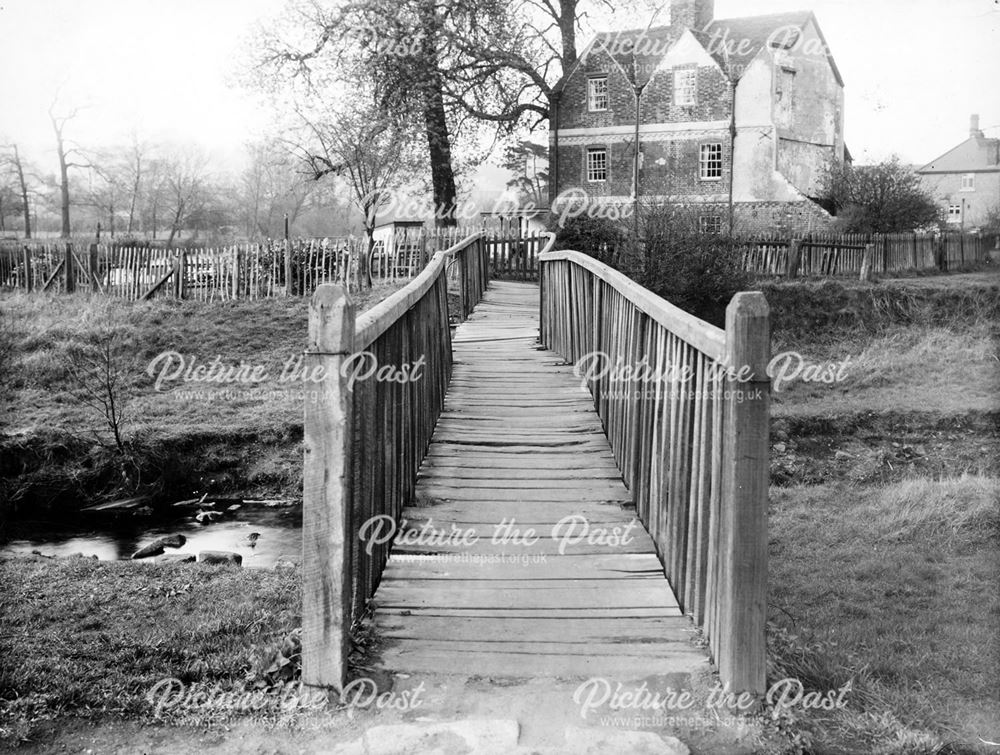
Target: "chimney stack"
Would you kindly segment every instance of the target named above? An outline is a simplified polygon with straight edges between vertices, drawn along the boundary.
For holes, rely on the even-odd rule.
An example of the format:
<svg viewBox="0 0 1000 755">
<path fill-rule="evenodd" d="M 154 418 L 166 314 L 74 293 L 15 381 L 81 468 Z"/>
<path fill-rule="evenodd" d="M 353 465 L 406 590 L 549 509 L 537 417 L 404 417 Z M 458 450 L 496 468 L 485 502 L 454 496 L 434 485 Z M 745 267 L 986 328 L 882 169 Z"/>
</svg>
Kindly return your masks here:
<svg viewBox="0 0 1000 755">
<path fill-rule="evenodd" d="M 970 116 L 970 138 L 984 138 L 984 134 L 982 130 L 980 130 L 980 117 L 977 113 Z"/>
<path fill-rule="evenodd" d="M 675 27 L 683 27 L 700 31 L 704 30 L 712 21 L 714 17 L 714 0 L 670 0 L 670 26 Z"/>
</svg>

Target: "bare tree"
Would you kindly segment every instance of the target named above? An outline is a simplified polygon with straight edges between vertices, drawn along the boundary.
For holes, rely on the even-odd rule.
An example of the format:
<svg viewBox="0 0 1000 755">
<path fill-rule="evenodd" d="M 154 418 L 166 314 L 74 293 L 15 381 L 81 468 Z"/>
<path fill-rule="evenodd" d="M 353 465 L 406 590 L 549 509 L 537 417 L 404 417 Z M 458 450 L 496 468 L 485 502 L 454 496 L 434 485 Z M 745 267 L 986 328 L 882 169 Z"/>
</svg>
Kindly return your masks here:
<svg viewBox="0 0 1000 755">
<path fill-rule="evenodd" d="M 17 180 L 17 186 L 20 196 L 20 207 L 23 217 L 25 238 L 32 238 L 32 229 L 29 198 L 29 190 L 26 175 L 25 165 L 16 143 L 12 143 L 5 148 L 10 151 L 1 159 L 13 172 Z"/>
<path fill-rule="evenodd" d="M 165 194 L 170 207 L 171 219 L 170 232 L 166 247 L 171 248 L 177 233 L 183 228 L 185 222 L 204 202 L 207 177 L 208 158 L 204 153 L 192 146 L 176 151 L 162 161 Z"/>
<path fill-rule="evenodd" d="M 147 144 L 140 141 L 137 134 L 133 132 L 128 155 L 128 170 L 130 189 L 128 217 L 126 229 L 127 234 L 131 235 L 134 231 L 137 208 L 142 188 L 148 150 Z"/>
<path fill-rule="evenodd" d="M 406 124 L 385 114 L 375 104 L 345 113 L 331 113 L 324 118 L 302 116 L 310 138 L 306 145 L 298 147 L 315 180 L 330 175 L 338 176 L 349 185 L 355 205 L 362 211 L 369 255 L 374 247 L 373 234 L 378 214 L 391 200 L 392 191 L 400 188 L 417 173 L 419 164 L 413 148 L 413 131 Z M 366 271 L 363 283 L 370 286 Z"/>
<path fill-rule="evenodd" d="M 90 161 L 85 158 L 79 147 L 65 137 L 65 127 L 72 120 L 77 117 L 82 108 L 77 107 L 71 108 L 63 114 L 57 114 L 58 96 L 49 107 L 48 114 L 55 135 L 60 172 L 59 179 L 61 205 L 61 237 L 66 238 L 71 236 L 69 169 L 91 167 Z M 83 162 L 75 162 L 73 156 L 77 156 Z"/>
<path fill-rule="evenodd" d="M 316 185 L 297 168 L 295 158 L 286 147 L 272 139 L 247 145 L 247 149 L 250 159 L 248 166 L 241 177 L 241 212 L 244 229 L 247 236 L 273 237 L 279 233 L 279 226 L 287 215 L 290 225 L 294 223 Z"/>
</svg>

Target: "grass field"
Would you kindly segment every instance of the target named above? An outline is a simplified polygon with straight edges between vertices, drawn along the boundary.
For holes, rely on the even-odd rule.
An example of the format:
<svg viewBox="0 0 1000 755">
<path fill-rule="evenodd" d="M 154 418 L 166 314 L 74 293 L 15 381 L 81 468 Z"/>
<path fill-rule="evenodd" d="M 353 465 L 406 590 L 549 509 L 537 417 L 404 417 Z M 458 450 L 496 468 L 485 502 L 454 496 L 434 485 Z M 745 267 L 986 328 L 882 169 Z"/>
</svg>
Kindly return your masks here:
<svg viewBox="0 0 1000 755">
<path fill-rule="evenodd" d="M 804 737 L 822 752 L 938 753 L 947 744 L 952 752 L 992 752 L 979 739 L 996 742 L 1000 733 L 1000 639 L 996 630 L 1000 623 L 1000 507 L 1000 482 L 996 477 L 966 476 L 941 480 L 913 478 L 883 486 L 862 486 L 840 483 L 772 489 L 770 513 L 770 610 L 773 677 L 795 676 L 813 690 L 837 689 L 850 679 L 855 683 L 844 712 L 805 716 L 797 722 Z"/>
</svg>

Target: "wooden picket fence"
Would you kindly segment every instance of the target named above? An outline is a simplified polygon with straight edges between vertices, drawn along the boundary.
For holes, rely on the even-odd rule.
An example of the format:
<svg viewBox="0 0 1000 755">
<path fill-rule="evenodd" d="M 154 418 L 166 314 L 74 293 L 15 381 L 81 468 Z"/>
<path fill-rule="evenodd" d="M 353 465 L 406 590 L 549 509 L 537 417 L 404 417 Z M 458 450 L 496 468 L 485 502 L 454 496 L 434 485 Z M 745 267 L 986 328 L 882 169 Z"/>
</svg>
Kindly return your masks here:
<svg viewBox="0 0 1000 755">
<path fill-rule="evenodd" d="M 529 280 L 539 280 L 539 255 L 549 240 L 550 233 L 535 233 L 524 235 L 501 234 L 494 232 L 485 234 L 484 240 L 489 260 L 491 277 L 498 279 Z"/>
<path fill-rule="evenodd" d="M 260 298 L 288 295 L 310 295 L 322 283 L 340 283 L 350 290 L 359 288 L 368 270 L 373 280 L 408 280 L 418 275 L 437 252 L 453 246 L 473 233 L 467 228 L 409 229 L 395 233 L 391 244 L 377 243 L 369 253 L 367 238 L 352 237 L 315 239 L 292 238 L 214 247 L 169 249 L 149 246 L 124 246 L 106 242 L 49 241 L 0 242 L 0 289 L 39 292 L 89 292 L 133 300 L 167 297 L 209 301 Z M 537 256 L 547 237 L 534 236 L 523 238 L 494 235 L 489 242 L 490 269 L 499 277 L 537 278 Z"/>
<path fill-rule="evenodd" d="M 745 269 L 757 275 L 795 277 L 821 277 L 856 276 L 867 270 L 874 274 L 888 274 L 908 271 L 935 270 L 948 271 L 984 263 L 988 258 L 992 239 L 981 235 L 950 233 L 928 234 L 909 233 L 866 235 L 837 235 L 811 234 L 801 239 L 791 239 L 774 236 L 754 237 L 740 241 Z"/>
</svg>

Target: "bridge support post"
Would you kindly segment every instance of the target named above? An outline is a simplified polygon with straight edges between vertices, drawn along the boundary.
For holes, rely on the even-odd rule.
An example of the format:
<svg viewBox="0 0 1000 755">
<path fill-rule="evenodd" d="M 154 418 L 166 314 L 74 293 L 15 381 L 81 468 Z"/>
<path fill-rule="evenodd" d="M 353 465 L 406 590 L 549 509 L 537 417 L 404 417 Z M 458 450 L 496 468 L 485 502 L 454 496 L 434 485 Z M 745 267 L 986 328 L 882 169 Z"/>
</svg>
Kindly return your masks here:
<svg viewBox="0 0 1000 755">
<path fill-rule="evenodd" d="M 341 693 L 346 682 L 352 597 L 350 523 L 353 399 L 341 367 L 354 349 L 355 327 L 355 307 L 341 285 L 323 284 L 318 287 L 310 302 L 309 323 L 309 342 L 304 361 L 304 427 L 302 641 L 302 678 L 305 685 L 334 688 Z"/>
<path fill-rule="evenodd" d="M 721 677 L 732 693 L 748 693 L 757 697 L 765 693 L 766 654 L 765 637 L 767 580 L 767 525 L 770 380 L 766 372 L 770 354 L 769 306 L 760 291 L 736 294 L 728 306 L 726 316 L 726 363 L 732 372 L 728 380 L 724 419 L 724 441 L 720 521 L 721 559 L 719 618 L 720 651 L 717 660 Z"/>
</svg>

